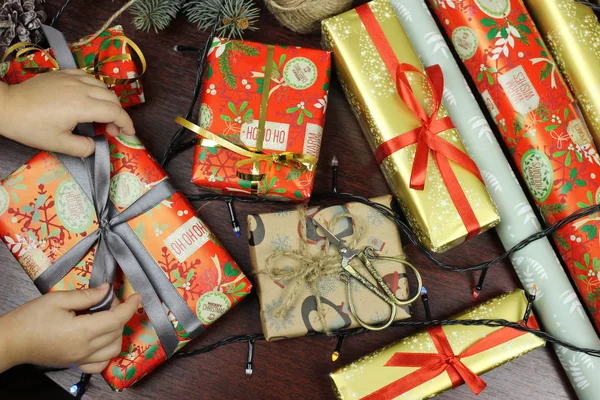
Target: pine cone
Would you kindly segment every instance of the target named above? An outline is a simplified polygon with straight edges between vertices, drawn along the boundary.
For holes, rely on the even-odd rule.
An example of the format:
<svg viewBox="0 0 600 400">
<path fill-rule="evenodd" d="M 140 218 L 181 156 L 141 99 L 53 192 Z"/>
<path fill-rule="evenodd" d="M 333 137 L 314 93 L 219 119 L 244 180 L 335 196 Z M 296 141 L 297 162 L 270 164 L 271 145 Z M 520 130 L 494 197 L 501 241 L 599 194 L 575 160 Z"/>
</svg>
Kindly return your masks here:
<svg viewBox="0 0 600 400">
<path fill-rule="evenodd" d="M 30 42 L 36 44 L 42 40 L 41 24 L 46 20 L 46 15 L 43 10 L 36 7 L 44 0 L 4 0 L 0 9 L 0 55 L 4 53 L 8 47 L 17 42 Z"/>
</svg>

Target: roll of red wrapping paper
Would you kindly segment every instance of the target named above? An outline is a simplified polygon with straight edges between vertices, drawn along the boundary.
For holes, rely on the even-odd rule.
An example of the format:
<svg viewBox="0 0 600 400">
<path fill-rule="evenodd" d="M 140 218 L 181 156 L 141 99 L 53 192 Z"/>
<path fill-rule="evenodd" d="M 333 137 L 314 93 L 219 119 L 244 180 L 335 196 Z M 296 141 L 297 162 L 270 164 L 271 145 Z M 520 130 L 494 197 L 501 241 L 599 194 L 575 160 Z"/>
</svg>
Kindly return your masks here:
<svg viewBox="0 0 600 400">
<path fill-rule="evenodd" d="M 580 209 L 596 204 L 600 198 L 600 158 L 587 128 L 576 107 L 572 96 L 524 5 L 521 0 L 428 0 L 479 90 L 534 200 L 538 206 L 547 224 L 553 223 Z M 600 329 L 600 244 L 598 234 L 600 216 L 595 215 L 567 225 L 556 232 L 554 238 L 562 258 L 591 314 L 596 327 Z M 566 296 L 564 302 L 576 300 L 576 296 Z M 573 307 L 574 313 L 582 311 Z"/>
</svg>

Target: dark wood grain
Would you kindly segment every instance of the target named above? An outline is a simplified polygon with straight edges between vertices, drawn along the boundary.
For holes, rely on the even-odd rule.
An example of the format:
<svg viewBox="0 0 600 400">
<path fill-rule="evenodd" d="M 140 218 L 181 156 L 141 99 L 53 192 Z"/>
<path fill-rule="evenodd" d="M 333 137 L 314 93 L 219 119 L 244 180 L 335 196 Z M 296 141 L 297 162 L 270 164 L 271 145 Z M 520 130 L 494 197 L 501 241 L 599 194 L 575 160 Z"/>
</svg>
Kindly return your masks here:
<svg viewBox="0 0 600 400">
<path fill-rule="evenodd" d="M 335 345 L 334 339 L 322 337 L 300 338 L 272 343 L 258 342 L 255 355 L 255 375 L 247 380 L 244 375 L 247 346 L 243 344 L 226 346 L 210 353 L 192 358 L 171 360 L 123 394 L 113 393 L 100 377 L 94 377 L 86 397 L 90 399 L 326 399 L 334 397 L 327 374 L 340 366 L 411 333 L 410 329 L 393 328 L 379 333 L 371 333 L 346 340 L 340 360 L 332 364 L 330 357 Z M 171 50 L 176 44 L 201 45 L 207 37 L 181 18 L 162 34 L 136 32 L 126 16 L 120 19 L 130 37 L 140 45 L 148 61 L 149 69 L 143 80 L 147 103 L 131 110 L 138 134 L 153 154 L 161 154 L 176 128 L 173 119 L 187 109 L 194 83 L 195 57 L 189 54 L 180 54 Z M 315 192 L 328 190 L 330 179 L 329 161 L 335 154 L 340 161 L 339 185 L 343 190 L 366 196 L 382 195 L 389 191 L 337 81 L 333 81 L 331 89 L 327 120 Z M 503 398 L 517 400 L 552 399 L 576 399 L 552 349 L 539 349 L 485 375 L 488 387 L 478 398 L 482 400 Z M 410 260 L 420 268 L 429 291 L 433 317 L 446 317 L 474 305 L 470 292 L 478 275 L 443 272 L 435 268 L 412 246 L 406 246 L 406 252 Z M 96 30 L 118 6 L 117 2 L 90 0 L 74 0 L 60 21 L 59 28 L 72 40 Z M 0 246 L 0 314 L 40 295 L 4 246 Z M 222 318 L 203 336 L 190 345 L 188 349 L 210 343 L 230 335 L 261 331 L 257 297 L 253 294 Z M 247 274 L 251 271 L 246 240 L 234 238 L 224 204 L 217 202 L 200 206 L 199 212 Z M 495 232 L 489 232 L 443 255 L 444 261 L 465 265 L 481 262 L 503 252 Z M 320 37 L 298 35 L 280 26 L 272 16 L 263 10 L 259 31 L 247 34 L 248 40 L 319 48 Z M 518 287 L 519 283 L 510 263 L 503 263 L 490 271 L 481 300 L 486 300 Z M 36 151 L 0 138 L 0 176 L 5 176 L 28 160 Z M 180 190 L 193 194 L 195 187 L 189 183 L 193 154 L 189 151 L 174 160 L 166 169 Z M 79 380 L 76 370 L 49 374 L 64 388 Z M 245 217 L 248 212 L 268 212 L 269 206 L 241 205 L 237 210 L 245 231 Z M 464 386 L 439 396 L 444 399 L 475 398 Z M 51 16 L 62 0 L 48 0 L 46 7 Z M 422 307 L 418 303 L 414 308 L 414 319 L 424 319 Z"/>
</svg>

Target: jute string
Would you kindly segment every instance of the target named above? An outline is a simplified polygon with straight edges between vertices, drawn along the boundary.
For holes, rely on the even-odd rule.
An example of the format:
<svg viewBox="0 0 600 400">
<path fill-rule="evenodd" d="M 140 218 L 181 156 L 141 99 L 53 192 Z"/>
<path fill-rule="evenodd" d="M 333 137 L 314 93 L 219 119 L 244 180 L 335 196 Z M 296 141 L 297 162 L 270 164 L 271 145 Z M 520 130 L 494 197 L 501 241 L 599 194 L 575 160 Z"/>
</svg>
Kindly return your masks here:
<svg viewBox="0 0 600 400">
<path fill-rule="evenodd" d="M 270 12 L 275 16 L 280 23 L 293 31 L 304 34 L 313 33 L 320 31 L 320 22 L 329 17 L 337 15 L 350 9 L 352 5 L 352 0 L 265 0 L 265 3 Z"/>
<path fill-rule="evenodd" d="M 111 16 L 101 28 L 93 34 L 87 38 L 75 43 L 74 47 L 81 47 L 91 42 L 97 38 L 103 32 L 109 28 L 110 28 L 114 21 L 119 17 L 138 0 L 131 0 L 127 2 L 127 3 Z"/>
<path fill-rule="evenodd" d="M 316 300 L 316 309 L 318 318 L 324 333 L 328 335 L 332 334 L 325 320 L 325 313 L 321 296 L 318 286 L 319 281 L 326 276 L 332 275 L 337 276 L 342 272 L 341 263 L 343 257 L 337 252 L 333 255 L 322 253 L 313 255 L 309 252 L 306 228 L 306 208 L 301 206 L 298 210 L 300 214 L 300 242 L 297 250 L 283 251 L 277 251 L 270 254 L 265 261 L 265 270 L 260 272 L 275 281 L 287 282 L 288 286 L 292 285 L 285 301 L 279 309 L 275 311 L 275 318 L 284 318 L 291 310 L 299 295 L 307 286 Z M 354 231 L 352 236 L 346 243 L 347 248 L 355 248 L 363 233 L 363 226 L 355 217 L 348 213 L 344 213 L 334 216 L 329 222 L 329 229 L 333 230 L 338 222 L 345 218 L 351 218 Z M 295 266 L 284 268 L 274 265 L 276 260 L 281 266 L 281 260 L 286 258 L 294 261 Z M 352 284 L 351 279 L 347 284 Z M 398 258 L 404 259 L 404 255 Z"/>
</svg>

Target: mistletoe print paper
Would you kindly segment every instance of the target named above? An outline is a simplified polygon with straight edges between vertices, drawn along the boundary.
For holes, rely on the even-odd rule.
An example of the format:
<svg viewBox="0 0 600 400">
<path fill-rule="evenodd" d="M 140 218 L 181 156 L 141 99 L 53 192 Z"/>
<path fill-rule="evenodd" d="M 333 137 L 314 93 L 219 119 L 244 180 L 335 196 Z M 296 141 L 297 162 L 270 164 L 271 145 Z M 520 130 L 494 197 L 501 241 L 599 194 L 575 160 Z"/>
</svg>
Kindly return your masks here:
<svg viewBox="0 0 600 400">
<path fill-rule="evenodd" d="M 585 124 L 574 104 L 574 100 L 521 0 L 430 0 L 437 18 L 441 21 L 456 50 L 475 82 L 510 151 L 521 174 L 546 223 L 551 224 L 582 208 L 597 204 L 600 193 L 600 158 Z M 600 246 L 598 231 L 600 220 L 597 216 L 591 216 L 568 225 L 557 231 L 553 238 L 593 318 L 596 327 L 600 327 Z M 577 296 L 564 296 L 565 303 L 572 302 L 576 310 Z"/>
<path fill-rule="evenodd" d="M 96 56 L 98 54 L 99 72 L 102 76 L 121 79 L 129 79 L 138 77 L 138 70 L 134 61 L 130 60 L 124 60 L 109 62 L 102 62 L 113 56 L 121 54 L 131 54 L 130 50 L 124 41 L 118 38 L 125 35 L 121 26 L 116 26 L 101 33 L 96 39 L 80 48 L 76 48 L 73 44 L 69 45 L 79 68 L 89 68 L 92 75 Z M 44 51 L 34 51 L 8 62 L 0 63 L 0 79 L 10 85 L 21 83 L 34 77 L 42 71 L 55 68 L 48 55 L 53 56 L 52 49 Z M 111 86 L 111 90 L 115 92 L 124 108 L 130 107 L 146 102 L 140 80 L 132 83 Z"/>
<path fill-rule="evenodd" d="M 264 117 L 264 139 L 262 145 L 262 153 L 273 154 L 285 152 L 304 154 L 318 158 L 321 144 L 326 111 L 330 74 L 330 52 L 289 46 L 270 46 L 265 44 L 227 40 L 215 38 L 209 53 L 207 70 L 204 82 L 199 125 L 210 132 L 244 149 L 254 150 L 261 145 L 257 140 L 261 122 L 261 112 Z M 252 182 L 239 177 L 237 164 L 246 157 L 206 140 L 200 140 L 196 147 L 192 180 L 197 185 L 220 193 L 247 196 L 257 193 L 272 199 L 286 201 L 309 201 L 314 181 L 314 169 L 305 170 L 283 163 L 273 163 L 264 170 L 264 179 L 254 188 Z M 270 80 L 266 86 L 266 62 L 269 46 L 273 50 Z M 268 86 L 269 90 L 267 103 L 263 105 L 263 89 Z"/>
<path fill-rule="evenodd" d="M 98 222 L 94 206 L 57 157 L 53 153 L 41 152 L 0 183 L 0 236 L 32 281 L 49 268 L 78 242 L 98 228 Z M 204 326 L 210 325 L 250 292 L 251 284 L 227 252 L 202 220 L 198 218 L 183 194 L 178 192 L 144 214 L 130 220 L 128 224 L 156 262 L 155 268 L 160 268 Z M 136 137 L 128 136 L 111 137 L 106 135 L 110 144 L 111 170 L 110 199 L 120 213 L 154 186 L 166 178 L 166 174 L 154 160 Z M 142 306 L 124 328 L 122 353 L 110 362 L 103 375 L 112 388 L 119 391 L 129 387 L 166 360 L 166 354 L 144 310 Z M 91 250 L 51 291 L 87 289 L 92 270 L 95 251 Z M 123 300 L 134 292 L 125 275 L 119 271 L 114 283 L 117 297 Z M 169 311 L 174 328 L 180 340 L 180 349 L 191 339 Z"/>
</svg>

